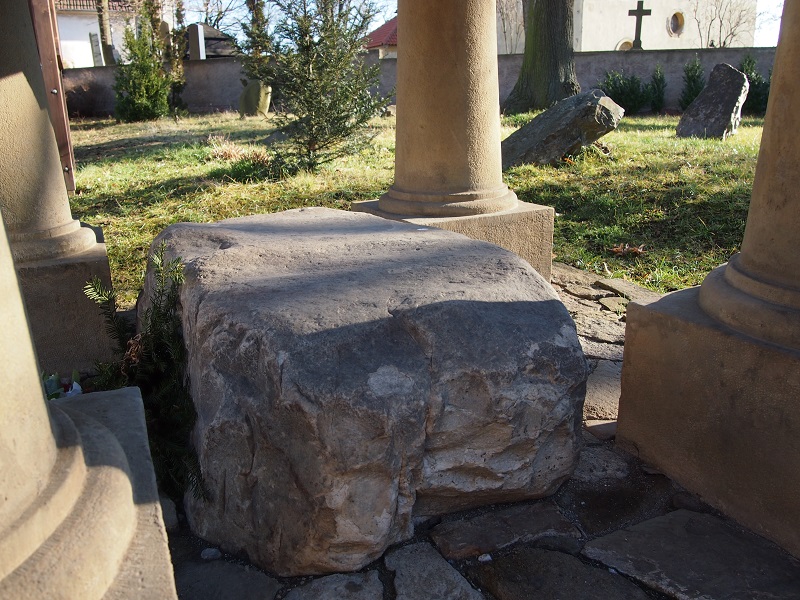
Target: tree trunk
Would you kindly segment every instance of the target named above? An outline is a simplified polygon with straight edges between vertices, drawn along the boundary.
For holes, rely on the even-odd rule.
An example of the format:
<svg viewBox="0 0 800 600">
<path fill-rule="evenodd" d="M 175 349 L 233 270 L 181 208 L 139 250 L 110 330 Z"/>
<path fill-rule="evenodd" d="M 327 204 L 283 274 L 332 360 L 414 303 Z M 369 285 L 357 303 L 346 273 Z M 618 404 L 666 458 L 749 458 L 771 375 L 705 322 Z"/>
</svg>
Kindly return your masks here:
<svg viewBox="0 0 800 600">
<path fill-rule="evenodd" d="M 108 0 L 96 0 L 96 4 L 100 37 L 101 50 L 105 65 L 114 65 L 116 62 L 113 53 L 113 47 L 110 21 Z"/>
<path fill-rule="evenodd" d="M 517 83 L 504 104 L 503 109 L 505 113 L 515 113 L 547 108 L 562 99 L 580 93 L 580 88 L 575 74 L 573 52 L 573 10 L 574 0 L 529 0 L 531 5 L 527 7 L 525 30 L 525 47 L 523 63 Z"/>
</svg>

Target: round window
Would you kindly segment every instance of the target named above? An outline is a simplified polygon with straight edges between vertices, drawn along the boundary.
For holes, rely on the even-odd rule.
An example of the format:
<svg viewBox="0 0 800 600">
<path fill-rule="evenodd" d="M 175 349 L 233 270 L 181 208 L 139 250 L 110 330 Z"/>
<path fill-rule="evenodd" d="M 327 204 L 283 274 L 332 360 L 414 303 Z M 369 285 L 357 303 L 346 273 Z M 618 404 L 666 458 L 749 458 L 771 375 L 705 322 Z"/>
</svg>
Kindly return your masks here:
<svg viewBox="0 0 800 600">
<path fill-rule="evenodd" d="M 680 36 L 683 32 L 685 24 L 684 14 L 680 12 L 676 12 L 669 18 L 668 23 L 668 31 L 671 36 Z"/>
<path fill-rule="evenodd" d="M 633 43 L 629 40 L 624 40 L 618 44 L 616 48 L 617 51 L 627 51 L 632 49 L 633 47 Z"/>
</svg>

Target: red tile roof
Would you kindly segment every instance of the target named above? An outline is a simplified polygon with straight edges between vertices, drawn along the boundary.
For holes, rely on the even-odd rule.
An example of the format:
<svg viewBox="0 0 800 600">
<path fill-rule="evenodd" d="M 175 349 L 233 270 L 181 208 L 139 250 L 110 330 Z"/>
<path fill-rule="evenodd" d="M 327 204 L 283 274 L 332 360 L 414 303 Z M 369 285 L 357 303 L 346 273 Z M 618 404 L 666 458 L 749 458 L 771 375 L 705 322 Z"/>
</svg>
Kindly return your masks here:
<svg viewBox="0 0 800 600">
<path fill-rule="evenodd" d="M 97 12 L 96 0 L 55 0 L 55 6 L 57 11 L 90 11 Z M 137 12 L 133 2 L 128 0 L 109 0 L 109 10 L 112 12 L 121 12 L 132 13 Z"/>
<path fill-rule="evenodd" d="M 386 46 L 397 46 L 397 17 L 393 18 L 367 35 L 368 41 L 366 48 L 376 48 Z"/>
</svg>

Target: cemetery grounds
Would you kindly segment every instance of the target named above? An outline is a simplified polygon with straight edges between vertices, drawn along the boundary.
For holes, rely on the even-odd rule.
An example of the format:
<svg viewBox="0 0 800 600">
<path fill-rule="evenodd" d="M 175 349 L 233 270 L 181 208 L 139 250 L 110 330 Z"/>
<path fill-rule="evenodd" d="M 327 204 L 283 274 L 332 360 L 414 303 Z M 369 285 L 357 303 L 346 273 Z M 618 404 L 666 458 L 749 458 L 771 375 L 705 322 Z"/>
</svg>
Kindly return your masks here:
<svg viewBox="0 0 800 600">
<path fill-rule="evenodd" d="M 743 236 L 763 124 L 762 118 L 744 118 L 737 134 L 724 141 L 675 138 L 678 116 L 636 116 L 624 118 L 618 129 L 578 155 L 570 157 L 557 166 L 520 166 L 505 172 L 505 180 L 521 200 L 555 208 L 554 259 L 601 275 L 624 278 L 662 293 L 701 283 L 706 274 L 738 251 Z M 236 113 L 217 114 L 120 125 L 111 120 L 81 120 L 70 123 L 77 165 L 75 193 L 70 200 L 74 217 L 103 228 L 115 287 L 121 308 L 132 307 L 142 286 L 148 248 L 154 237 L 170 224 L 183 221 L 202 222 L 309 206 L 320 206 L 348 210 L 352 201 L 376 199 L 393 183 L 395 117 L 375 118 L 370 126 L 375 137 L 371 146 L 357 155 L 325 165 L 315 174 L 304 173 L 278 181 L 267 179 L 271 151 L 265 140 L 275 130 L 268 118 L 239 119 Z M 535 116 L 531 113 L 502 119 L 504 137 Z"/>
</svg>

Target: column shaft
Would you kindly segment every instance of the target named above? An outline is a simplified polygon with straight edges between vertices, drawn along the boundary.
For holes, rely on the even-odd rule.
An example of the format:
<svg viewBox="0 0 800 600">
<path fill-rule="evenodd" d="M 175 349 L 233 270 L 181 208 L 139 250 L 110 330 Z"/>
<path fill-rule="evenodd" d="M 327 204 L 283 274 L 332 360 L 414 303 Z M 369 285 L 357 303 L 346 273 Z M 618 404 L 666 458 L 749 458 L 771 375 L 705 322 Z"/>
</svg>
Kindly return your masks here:
<svg viewBox="0 0 800 600">
<path fill-rule="evenodd" d="M 14 258 L 19 262 L 59 257 L 84 251 L 95 245 L 95 235 L 72 218 L 55 137 L 48 115 L 46 96 L 29 9 L 26 2 L 6 3 L 0 25 L 0 144 L 4 148 L 0 158 L 0 203 Z"/>
<path fill-rule="evenodd" d="M 718 321 L 758 339 L 800 350 L 800 254 L 797 249 L 797 236 L 800 226 L 800 142 L 796 134 L 800 127 L 800 83 L 795 75 L 800 65 L 800 2 L 785 2 L 780 39 L 776 52 L 769 104 L 765 121 L 748 218 L 741 252 L 731 258 L 728 264 L 711 272 L 701 286 L 699 301 L 704 311 Z"/>
<path fill-rule="evenodd" d="M 495 3 L 484 0 L 398 0 L 397 126 L 395 183 L 380 200 L 380 209 L 389 213 L 425 216 L 456 216 L 491 213 L 515 208 L 516 197 L 502 182 Z"/>
</svg>

